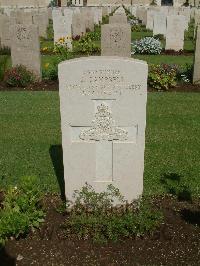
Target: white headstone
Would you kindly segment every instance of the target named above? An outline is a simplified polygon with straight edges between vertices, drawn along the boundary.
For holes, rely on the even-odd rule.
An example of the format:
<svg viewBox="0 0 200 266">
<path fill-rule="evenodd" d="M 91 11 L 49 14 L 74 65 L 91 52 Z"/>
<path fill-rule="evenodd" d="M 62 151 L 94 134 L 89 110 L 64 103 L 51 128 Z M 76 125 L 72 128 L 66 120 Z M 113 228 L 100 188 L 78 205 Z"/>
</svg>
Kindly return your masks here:
<svg viewBox="0 0 200 266">
<path fill-rule="evenodd" d="M 11 45 L 11 36 L 10 32 L 11 22 L 10 18 L 6 15 L 2 14 L 0 14 L 0 43 L 1 47 L 9 47 L 10 49 Z"/>
<path fill-rule="evenodd" d="M 127 22 L 127 16 L 124 14 L 114 14 L 114 15 L 109 17 L 109 23 L 111 24 L 115 24 L 117 23 L 122 24 L 126 24 Z"/>
<path fill-rule="evenodd" d="M 130 57 L 131 55 L 131 26 L 128 24 L 105 24 L 101 26 L 101 55 L 106 56 L 115 56 Z"/>
<path fill-rule="evenodd" d="M 115 57 L 91 57 L 65 61 L 59 65 L 59 86 L 61 116 L 62 138 L 64 168 L 65 188 L 66 198 L 73 201 L 72 196 L 75 190 L 80 189 L 84 186 L 86 182 L 94 187 L 97 192 L 105 191 L 108 185 L 111 184 L 118 188 L 126 200 L 130 201 L 137 198 L 142 194 L 143 188 L 144 155 L 145 141 L 146 110 L 147 90 L 147 78 L 148 68 L 146 62 L 127 58 Z"/>
<path fill-rule="evenodd" d="M 40 79 L 41 77 L 41 63 L 40 50 L 39 31 L 37 26 L 35 25 L 28 25 L 26 26 L 22 24 L 17 24 L 11 27 L 11 51 L 12 65 L 14 66 L 18 65 L 22 65 L 26 67 L 27 69 L 31 71 Z"/>
<path fill-rule="evenodd" d="M 80 36 L 80 37 L 84 35 L 85 35 L 86 31 L 86 23 L 84 22 L 84 18 L 82 14 L 80 13 L 74 13 L 72 19 L 72 33 L 73 37 Z"/>
<path fill-rule="evenodd" d="M 195 51 L 194 68 L 193 79 L 193 83 L 200 84 L 200 26 L 198 26 L 196 37 L 196 47 Z"/>
<path fill-rule="evenodd" d="M 70 20 L 68 20 L 67 16 L 63 15 L 61 10 L 59 9 L 54 9 L 52 13 L 53 19 L 54 38 L 54 43 L 58 42 L 60 38 L 65 38 L 68 48 L 71 49 L 72 47 L 71 41 L 72 33 L 72 25 Z"/>
<path fill-rule="evenodd" d="M 176 51 L 183 50 L 184 44 L 184 40 L 185 22 L 185 16 L 175 15 L 173 16 L 168 16 L 167 19 L 167 24 L 166 41 L 166 45 L 165 49 L 168 50 L 174 50 Z"/>
<path fill-rule="evenodd" d="M 153 35 L 161 34 L 165 36 L 166 34 L 166 27 L 167 23 L 166 16 L 164 14 L 160 13 L 155 13 L 153 23 Z"/>
</svg>

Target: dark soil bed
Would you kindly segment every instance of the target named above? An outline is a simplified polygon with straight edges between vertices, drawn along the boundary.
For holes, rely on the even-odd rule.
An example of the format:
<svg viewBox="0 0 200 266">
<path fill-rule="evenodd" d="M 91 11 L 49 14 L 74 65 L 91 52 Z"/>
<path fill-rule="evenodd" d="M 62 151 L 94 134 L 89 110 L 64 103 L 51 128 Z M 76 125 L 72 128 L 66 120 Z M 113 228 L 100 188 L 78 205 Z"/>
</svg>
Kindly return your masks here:
<svg viewBox="0 0 200 266">
<path fill-rule="evenodd" d="M 6 86 L 7 85 L 3 82 L 0 82 L 0 91 L 57 91 L 59 90 L 59 86 L 58 81 L 41 81 L 43 82 L 32 84 L 25 88 L 18 88 L 20 87 L 13 88 Z M 183 83 L 185 84 L 179 84 L 175 87 L 169 90 L 169 92 L 174 92 L 172 91 L 181 92 L 200 92 L 200 84 L 196 85 L 190 84 Z M 149 92 L 156 91 L 158 91 L 149 87 L 148 90 Z"/>
<path fill-rule="evenodd" d="M 5 82 L 0 82 L 0 91 L 57 91 L 59 87 L 58 82 L 59 81 L 42 81 L 37 83 L 31 84 L 27 87 L 26 88 L 16 87 L 10 87 L 5 84 Z"/>
<path fill-rule="evenodd" d="M 79 240 L 74 236 L 67 238 L 61 226 L 61 225 L 67 217 L 55 211 L 61 203 L 57 196 L 47 197 L 45 201 L 47 212 L 46 220 L 42 227 L 24 238 L 9 240 L 5 248 L 0 253 L 0 266 L 19 265 L 39 265 L 43 266 L 50 265 L 105 265 L 162 265 L 199 265 L 200 259 L 200 202 L 196 200 L 193 204 L 185 202 L 179 202 L 173 198 L 168 197 L 162 198 L 157 198 L 153 199 L 155 207 L 162 209 L 165 218 L 164 222 L 156 232 L 152 235 L 146 235 L 143 237 L 137 237 L 133 239 L 125 239 L 114 243 L 110 243 L 103 245 L 94 244 L 89 240 Z"/>
</svg>

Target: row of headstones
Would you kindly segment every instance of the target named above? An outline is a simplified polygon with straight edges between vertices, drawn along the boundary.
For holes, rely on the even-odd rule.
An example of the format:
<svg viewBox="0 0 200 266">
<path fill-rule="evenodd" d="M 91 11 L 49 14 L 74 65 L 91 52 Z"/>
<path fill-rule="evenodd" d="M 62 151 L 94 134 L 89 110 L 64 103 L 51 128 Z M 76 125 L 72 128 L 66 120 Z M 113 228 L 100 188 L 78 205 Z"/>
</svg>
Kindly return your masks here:
<svg viewBox="0 0 200 266">
<path fill-rule="evenodd" d="M 187 31 L 188 28 L 188 24 L 192 18 L 193 19 L 195 20 L 195 25 L 199 24 L 200 22 L 200 10 L 194 7 L 193 8 L 187 7 L 177 7 L 163 6 L 157 7 L 159 6 L 145 7 L 139 6 L 135 6 L 130 8 L 130 12 L 137 18 L 141 20 L 141 22 L 145 25 L 147 29 L 154 30 L 154 35 L 157 34 L 166 34 L 166 25 L 167 25 L 166 21 L 168 16 L 184 16 L 185 20 L 185 25 Z M 184 22 L 181 23 L 184 24 Z"/>
<path fill-rule="evenodd" d="M 39 78 L 41 73 L 40 68 L 40 47 L 38 27 L 34 25 L 15 24 L 12 28 L 12 40 L 11 51 L 13 66 L 19 64 L 24 65 L 35 73 Z M 101 39 L 102 55 L 112 56 L 116 56 L 131 57 L 131 45 L 130 47 L 131 39 L 131 27 L 127 22 L 127 18 L 124 11 L 120 13 L 120 9 L 118 9 L 113 16 L 110 16 L 109 20 L 110 24 L 102 25 L 102 37 Z M 198 75 L 199 71 L 195 71 L 196 75 L 195 81 L 199 80 Z M 196 58 L 195 68 L 198 69 L 199 62 Z M 198 46 L 197 44 L 196 55 L 197 59 L 199 54 L 198 50 Z M 198 37 L 197 40 L 198 43 Z"/>
<path fill-rule="evenodd" d="M 54 43 L 56 43 L 60 38 L 67 37 L 65 36 L 70 37 L 68 40 L 69 47 L 71 47 L 70 38 L 79 36 L 80 37 L 84 36 L 87 31 L 94 31 L 94 25 L 98 25 L 103 22 L 102 21 L 103 16 L 107 16 L 116 8 L 110 7 L 74 7 L 76 8 L 70 7 L 64 7 L 62 8 L 54 8 L 52 12 L 53 23 L 54 35 Z"/>
<path fill-rule="evenodd" d="M 147 29 L 153 30 L 153 36 L 160 34 L 166 36 L 166 45 L 165 50 L 174 50 L 176 51 L 183 50 L 184 42 L 184 32 L 188 29 L 188 25 L 190 21 L 191 13 L 191 9 L 187 7 L 149 7 L 135 7 L 131 9 L 132 14 L 141 21 L 143 25 L 145 25 Z"/>
<path fill-rule="evenodd" d="M 98 8 L 91 8 L 83 7 L 81 8 L 57 8 L 53 9 L 52 14 L 53 19 L 54 39 L 54 43 L 56 43 L 59 39 L 67 36 L 69 41 L 72 37 L 80 36 L 80 37 L 85 35 L 86 31 L 94 31 L 94 24 L 99 25 L 102 21 L 102 9 L 97 7 Z M 69 46 L 71 46 L 71 43 L 69 43 Z"/>
<path fill-rule="evenodd" d="M 108 56 L 116 56 L 131 57 L 131 49 L 130 45 L 131 39 L 131 29 L 129 24 L 127 24 L 127 18 L 123 9 L 119 8 L 112 17 L 110 16 L 108 25 L 102 25 L 101 36 L 101 54 Z M 190 16 L 176 15 L 170 15 L 166 17 L 163 13 L 156 12 L 154 15 L 154 21 L 153 26 L 154 34 L 161 34 L 166 35 L 166 45 L 165 49 L 172 49 L 176 51 L 183 49 L 184 43 L 184 36 L 186 16 L 188 19 L 188 24 L 190 20 Z M 195 51 L 194 62 L 193 83 L 200 83 L 200 19 L 200 10 L 196 9 L 195 16 L 195 32 L 196 44 Z M 155 32 L 154 26 L 158 27 L 156 28 L 162 27 L 163 16 L 166 24 L 165 27 L 165 32 Z M 188 15 L 188 9 L 187 12 Z"/>
</svg>

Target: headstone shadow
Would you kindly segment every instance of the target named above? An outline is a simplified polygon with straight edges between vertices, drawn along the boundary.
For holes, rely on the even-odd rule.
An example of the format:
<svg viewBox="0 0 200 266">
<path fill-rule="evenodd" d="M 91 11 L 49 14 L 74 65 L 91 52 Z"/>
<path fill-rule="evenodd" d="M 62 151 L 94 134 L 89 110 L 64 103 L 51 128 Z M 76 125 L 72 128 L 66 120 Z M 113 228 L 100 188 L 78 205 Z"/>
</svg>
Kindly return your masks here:
<svg viewBox="0 0 200 266">
<path fill-rule="evenodd" d="M 177 197 L 179 201 L 185 201 L 192 202 L 192 196 L 191 192 L 190 187 L 185 184 L 182 182 L 183 176 L 177 173 L 163 173 L 160 179 L 161 184 L 166 188 L 167 193 L 177 196 Z"/>
<path fill-rule="evenodd" d="M 181 218 L 187 222 L 187 223 L 198 226 L 200 227 L 200 211 L 198 210 L 183 209 L 182 211 L 181 209 Z"/>
<path fill-rule="evenodd" d="M 62 145 L 52 145 L 49 150 L 49 151 L 54 168 L 54 170 L 56 175 L 60 190 L 61 194 L 61 199 L 65 201 L 66 199 L 65 194 L 65 190 L 64 173 L 63 158 L 63 154 Z"/>
<path fill-rule="evenodd" d="M 12 257 L 7 253 L 5 248 L 0 248 L 0 265 L 3 266 L 15 266 L 16 264 L 16 259 Z"/>
</svg>

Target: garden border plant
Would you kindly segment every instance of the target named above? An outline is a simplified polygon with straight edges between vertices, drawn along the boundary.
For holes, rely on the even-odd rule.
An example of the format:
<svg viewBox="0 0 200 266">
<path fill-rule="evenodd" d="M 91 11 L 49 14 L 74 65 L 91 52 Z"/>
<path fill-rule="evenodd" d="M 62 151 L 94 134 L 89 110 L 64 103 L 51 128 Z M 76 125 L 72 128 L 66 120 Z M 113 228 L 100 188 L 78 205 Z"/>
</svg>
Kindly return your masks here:
<svg viewBox="0 0 200 266">
<path fill-rule="evenodd" d="M 68 209 L 69 215 L 64 226 L 67 235 L 74 234 L 78 236 L 78 238 L 86 239 L 91 238 L 94 242 L 105 243 L 108 241 L 116 241 L 125 237 L 130 238 L 137 236 L 141 236 L 147 233 L 151 233 L 160 225 L 163 220 L 163 214 L 158 210 L 153 210 L 153 209 L 144 198 L 135 201 L 128 205 L 124 200 L 118 189 L 111 185 L 108 186 L 105 192 L 98 193 L 94 191 L 93 187 L 86 183 L 86 185 L 79 191 L 75 191 L 74 196 L 75 202 L 72 208 Z M 113 203 L 118 203 L 116 207 L 113 207 Z"/>
<path fill-rule="evenodd" d="M 5 242 L 11 237 L 17 238 L 28 233 L 35 228 L 39 228 L 40 224 L 44 221 L 45 213 L 43 209 L 41 204 L 42 194 L 40 190 L 39 181 L 37 177 L 33 176 L 27 176 L 21 178 L 18 183 L 20 185 L 9 187 L 4 193 L 4 197 L 3 201 L 0 206 L 0 248 L 5 245 Z"/>
</svg>

